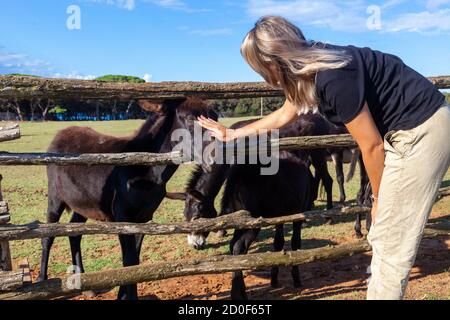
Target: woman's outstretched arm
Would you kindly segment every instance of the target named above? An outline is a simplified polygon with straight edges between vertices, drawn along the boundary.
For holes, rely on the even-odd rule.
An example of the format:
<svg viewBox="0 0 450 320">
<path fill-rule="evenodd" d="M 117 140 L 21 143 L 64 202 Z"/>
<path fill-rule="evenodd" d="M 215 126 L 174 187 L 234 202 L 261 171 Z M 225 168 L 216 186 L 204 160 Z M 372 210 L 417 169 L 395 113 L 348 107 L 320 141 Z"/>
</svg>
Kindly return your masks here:
<svg viewBox="0 0 450 320">
<path fill-rule="evenodd" d="M 256 133 L 260 130 L 267 130 L 278 129 L 287 125 L 295 120 L 298 116 L 298 108 L 287 100 L 281 108 L 261 119 L 241 128 L 234 130 L 230 129 L 219 123 L 213 120 L 202 117 L 198 118 L 200 125 L 206 129 L 210 130 L 215 137 L 223 141 L 227 141 L 251 135 Z"/>
<path fill-rule="evenodd" d="M 380 133 L 374 122 L 371 112 L 366 104 L 360 114 L 350 122 L 345 125 L 353 137 L 361 150 L 365 167 L 369 177 L 374 197 L 375 197 L 372 209 L 372 223 L 375 223 L 378 200 L 378 194 L 384 169 L 385 156 L 384 143 Z"/>
</svg>

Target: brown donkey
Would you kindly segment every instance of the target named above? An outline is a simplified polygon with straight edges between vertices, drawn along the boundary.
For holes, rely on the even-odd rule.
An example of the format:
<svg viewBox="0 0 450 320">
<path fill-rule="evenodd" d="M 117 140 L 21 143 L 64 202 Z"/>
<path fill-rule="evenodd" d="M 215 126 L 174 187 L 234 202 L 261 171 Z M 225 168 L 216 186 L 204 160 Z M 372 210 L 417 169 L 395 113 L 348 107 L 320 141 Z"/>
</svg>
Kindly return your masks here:
<svg viewBox="0 0 450 320">
<path fill-rule="evenodd" d="M 47 166 L 48 184 L 48 200 L 47 223 L 58 223 L 64 210 L 73 210 L 72 223 L 82 223 L 90 219 L 101 221 L 145 223 L 152 220 L 153 214 L 166 195 L 166 184 L 177 169 L 177 165 L 143 166 L 61 166 L 51 165 Z M 195 119 L 201 115 L 217 119 L 217 115 L 201 100 L 191 99 L 165 102 L 157 106 L 147 101 L 140 101 L 139 104 L 142 108 L 153 111 L 140 129 L 131 137 L 119 138 L 101 134 L 90 128 L 71 127 L 59 132 L 51 143 L 48 151 L 58 153 L 113 153 L 140 152 L 163 153 L 172 151 L 176 142 L 171 141 L 172 133 L 178 129 L 186 129 L 193 135 Z M 143 235 L 119 235 L 124 266 L 138 265 Z M 39 280 L 47 280 L 47 274 L 49 255 L 54 238 L 44 238 L 42 242 L 42 256 Z M 73 264 L 79 272 L 84 272 L 80 248 L 81 236 L 70 237 Z M 121 286 L 117 299 L 137 299 L 137 285 Z M 204 169 L 209 169 L 208 165 L 202 162 Z"/>
</svg>

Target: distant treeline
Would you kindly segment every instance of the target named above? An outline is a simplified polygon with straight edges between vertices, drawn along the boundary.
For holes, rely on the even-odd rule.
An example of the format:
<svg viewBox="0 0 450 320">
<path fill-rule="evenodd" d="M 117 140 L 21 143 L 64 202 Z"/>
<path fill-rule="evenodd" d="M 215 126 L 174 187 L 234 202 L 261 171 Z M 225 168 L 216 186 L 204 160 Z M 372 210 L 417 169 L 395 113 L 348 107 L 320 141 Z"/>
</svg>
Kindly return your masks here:
<svg viewBox="0 0 450 320">
<path fill-rule="evenodd" d="M 0 120 L 41 121 L 76 121 L 97 120 L 104 121 L 111 120 L 142 119 L 146 117 L 146 112 L 139 107 L 135 101 L 97 100 L 80 101 L 70 100 L 34 99 L 26 99 L 0 100 Z M 223 117 L 258 116 L 262 114 L 267 114 L 279 108 L 284 103 L 284 98 L 251 98 L 247 99 L 210 100 L 210 103 L 217 112 Z M 145 83 L 143 79 L 134 76 L 116 75 L 106 75 L 95 79 L 99 81 L 122 83 Z M 450 93 L 444 93 L 448 102 L 450 103 Z"/>
</svg>

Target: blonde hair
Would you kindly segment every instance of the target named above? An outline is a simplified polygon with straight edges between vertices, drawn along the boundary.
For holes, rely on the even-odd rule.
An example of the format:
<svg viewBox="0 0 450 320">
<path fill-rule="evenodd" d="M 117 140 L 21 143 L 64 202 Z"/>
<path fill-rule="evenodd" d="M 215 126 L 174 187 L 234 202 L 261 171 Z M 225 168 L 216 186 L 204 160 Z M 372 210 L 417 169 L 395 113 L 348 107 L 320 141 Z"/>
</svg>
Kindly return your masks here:
<svg viewBox="0 0 450 320">
<path fill-rule="evenodd" d="M 281 89 L 285 92 L 286 98 L 299 108 L 299 114 L 311 111 L 317 112 L 318 107 L 315 80 L 316 74 L 320 71 L 345 67 L 351 61 L 351 57 L 347 55 L 343 51 L 321 48 L 315 43 L 308 42 L 299 28 L 284 18 L 277 16 L 266 16 L 258 20 L 254 27 L 246 36 L 241 47 L 241 53 L 249 65 L 266 80 L 268 84 L 275 88 Z"/>
</svg>

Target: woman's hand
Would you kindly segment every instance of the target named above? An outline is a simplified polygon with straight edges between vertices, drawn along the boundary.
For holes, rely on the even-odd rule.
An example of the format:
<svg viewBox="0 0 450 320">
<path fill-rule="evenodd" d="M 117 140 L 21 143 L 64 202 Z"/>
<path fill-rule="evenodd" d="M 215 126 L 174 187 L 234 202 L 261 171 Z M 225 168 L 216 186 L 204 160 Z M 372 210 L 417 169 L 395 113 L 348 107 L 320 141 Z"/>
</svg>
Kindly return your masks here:
<svg viewBox="0 0 450 320">
<path fill-rule="evenodd" d="M 224 142 L 230 141 L 235 139 L 235 130 L 230 129 L 223 125 L 211 119 L 209 119 L 201 115 L 198 119 L 199 124 L 204 128 L 211 131 L 212 136 Z"/>
<path fill-rule="evenodd" d="M 260 130 L 267 130 L 278 129 L 296 120 L 298 116 L 298 110 L 296 106 L 287 100 L 282 107 L 269 115 L 264 117 L 236 130 L 230 129 L 215 121 L 201 116 L 198 119 L 200 125 L 204 128 L 211 131 L 213 136 L 222 141 L 225 142 L 241 138 L 259 133 Z"/>
</svg>

